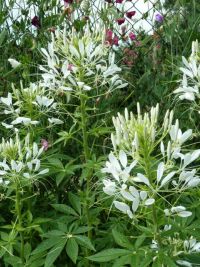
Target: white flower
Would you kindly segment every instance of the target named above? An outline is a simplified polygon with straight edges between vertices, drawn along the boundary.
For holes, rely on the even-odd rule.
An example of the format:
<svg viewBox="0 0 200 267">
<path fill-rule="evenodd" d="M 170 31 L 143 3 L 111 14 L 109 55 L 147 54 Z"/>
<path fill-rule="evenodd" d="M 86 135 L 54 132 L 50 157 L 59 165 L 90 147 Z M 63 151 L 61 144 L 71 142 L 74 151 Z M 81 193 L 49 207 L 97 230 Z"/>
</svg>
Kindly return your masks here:
<svg viewBox="0 0 200 267">
<path fill-rule="evenodd" d="M 176 207 L 172 207 L 169 211 L 169 209 L 165 209 L 164 212 L 166 216 L 174 215 L 178 215 L 180 217 L 188 217 L 192 215 L 192 212 L 188 211 L 186 211 L 186 208 L 182 206 L 174 206 Z"/>
<path fill-rule="evenodd" d="M 109 161 L 106 162 L 106 167 L 102 169 L 102 172 L 105 173 L 110 173 L 118 182 L 121 180 L 124 182 L 126 182 L 130 176 L 130 173 L 137 163 L 136 161 L 133 161 L 130 166 L 127 166 L 128 162 L 127 161 L 127 157 L 124 151 L 120 151 L 119 156 L 119 162 L 118 159 L 113 155 L 115 154 L 111 153 L 109 155 Z M 121 167 L 122 164 L 123 170 Z"/>
<path fill-rule="evenodd" d="M 190 262 L 183 260 L 178 260 L 175 262 L 181 266 L 188 267 L 193 267 L 193 266 Z"/>
<path fill-rule="evenodd" d="M 31 125 L 29 124 L 35 125 L 39 123 L 39 121 L 33 121 L 29 118 L 23 117 L 18 117 L 18 118 L 12 121 L 11 124 L 13 125 L 22 124 L 27 125 Z"/>
<path fill-rule="evenodd" d="M 122 202 L 116 201 L 113 202 L 116 208 L 121 211 L 125 214 L 127 214 L 131 219 L 133 218 L 133 214 L 130 209 L 130 207 L 126 204 Z"/>
<path fill-rule="evenodd" d="M 115 182 L 113 182 L 109 179 L 104 179 L 103 182 L 104 185 L 103 190 L 106 194 L 110 195 L 114 195 L 116 191 L 116 186 Z"/>
<path fill-rule="evenodd" d="M 13 68 L 15 68 L 21 65 L 21 63 L 14 59 L 10 58 L 8 60 L 12 67 Z"/>
<path fill-rule="evenodd" d="M 36 101 L 39 106 L 49 107 L 54 101 L 53 99 L 50 99 L 45 96 L 38 96 L 37 94 L 36 99 Z"/>
<path fill-rule="evenodd" d="M 10 93 L 9 92 L 7 97 L 1 97 L 0 100 L 4 105 L 5 103 L 5 105 L 10 107 L 12 104 L 12 94 Z"/>
<path fill-rule="evenodd" d="M 48 120 L 50 123 L 51 124 L 63 124 L 63 121 L 59 119 L 55 118 L 48 118 Z"/>
<path fill-rule="evenodd" d="M 191 237 L 189 240 L 185 240 L 184 243 L 184 248 L 190 253 L 199 253 L 200 251 L 200 242 L 197 242 L 195 238 Z"/>
</svg>

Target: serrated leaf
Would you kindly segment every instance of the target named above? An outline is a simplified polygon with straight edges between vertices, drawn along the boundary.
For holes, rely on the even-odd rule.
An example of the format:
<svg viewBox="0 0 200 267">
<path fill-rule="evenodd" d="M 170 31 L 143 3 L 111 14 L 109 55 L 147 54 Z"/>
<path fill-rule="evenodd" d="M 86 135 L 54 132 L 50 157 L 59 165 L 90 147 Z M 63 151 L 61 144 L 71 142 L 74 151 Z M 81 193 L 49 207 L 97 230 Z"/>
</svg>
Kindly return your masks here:
<svg viewBox="0 0 200 267">
<path fill-rule="evenodd" d="M 78 255 L 78 245 L 75 239 L 76 238 L 69 238 L 67 242 L 66 249 L 67 254 L 72 261 L 76 264 L 77 259 Z"/>
<path fill-rule="evenodd" d="M 66 240 L 61 240 L 63 241 L 59 243 L 55 246 L 49 251 L 45 260 L 45 264 L 44 267 L 52 267 L 52 265 L 58 257 L 62 251 L 66 243 Z"/>
<path fill-rule="evenodd" d="M 95 249 L 90 240 L 88 237 L 81 235 L 77 235 L 75 236 L 74 236 L 78 244 L 82 246 L 91 250 L 94 250 L 95 252 Z"/>
<path fill-rule="evenodd" d="M 78 215 L 71 207 L 64 204 L 52 204 L 52 206 L 55 210 L 65 214 L 70 214 L 75 216 L 79 216 Z"/>
<path fill-rule="evenodd" d="M 131 253 L 131 251 L 123 249 L 113 248 L 111 249 L 107 249 L 100 252 L 94 255 L 87 257 L 89 260 L 97 262 L 108 262 L 112 260 L 114 260 L 121 256 L 130 255 Z"/>
</svg>

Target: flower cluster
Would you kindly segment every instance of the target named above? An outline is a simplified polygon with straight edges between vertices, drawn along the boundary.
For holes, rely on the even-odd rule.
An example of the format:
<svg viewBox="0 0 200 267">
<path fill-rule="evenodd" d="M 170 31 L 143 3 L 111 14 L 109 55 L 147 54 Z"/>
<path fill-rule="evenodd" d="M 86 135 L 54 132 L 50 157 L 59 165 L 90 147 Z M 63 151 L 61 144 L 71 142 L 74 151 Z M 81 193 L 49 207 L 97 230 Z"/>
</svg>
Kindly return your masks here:
<svg viewBox="0 0 200 267">
<path fill-rule="evenodd" d="M 109 159 L 106 163 L 106 167 L 102 169 L 102 173 L 106 173 L 107 177 L 103 181 L 104 186 L 103 189 L 106 194 L 115 197 L 114 204 L 117 209 L 128 215 L 131 219 L 136 218 L 136 211 L 139 212 L 145 207 L 151 206 L 155 204 L 156 200 L 164 190 L 165 194 L 161 199 L 167 207 L 163 212 L 166 216 L 172 216 L 187 217 L 193 214 L 183 206 L 177 206 L 177 202 L 169 204 L 169 201 L 165 201 L 165 197 L 170 193 L 178 194 L 200 185 L 200 180 L 193 163 L 193 168 L 187 167 L 200 157 L 200 150 L 184 153 L 182 146 L 192 135 L 192 129 L 182 132 L 179 128 L 179 124 L 178 119 L 173 125 L 173 112 L 167 111 L 161 128 L 158 122 L 158 114 L 159 110 L 158 105 L 154 108 L 151 108 L 150 112 L 142 115 L 140 111 L 140 107 L 138 104 L 138 113 L 136 117 L 126 109 L 124 116 L 120 114 L 112 119 L 115 129 L 115 133 L 112 133 L 111 138 L 113 146 L 113 151 L 109 154 Z"/>
<path fill-rule="evenodd" d="M 47 173 L 48 173 L 48 169 L 41 169 L 41 164 L 40 157 L 44 149 L 42 146 L 39 150 L 37 143 L 30 144 L 29 135 L 27 135 L 24 141 L 20 140 L 17 133 L 15 139 L 10 139 L 7 141 L 3 139 L 0 145 L 1 160 L 0 163 L 0 185 L 6 186 L 11 183 L 15 183 L 19 181 L 22 186 L 23 182 L 26 184 L 34 181 L 38 178 Z"/>
<path fill-rule="evenodd" d="M 58 120 L 57 118 L 52 118 L 51 115 L 57 113 L 57 104 L 50 92 L 45 91 L 44 87 L 34 83 L 31 83 L 29 87 L 24 88 L 22 84 L 20 89 L 15 89 L 13 85 L 13 93 L 8 93 L 7 97 L 0 97 L 0 103 L 2 110 L 3 114 L 7 115 L 5 121 L 1 123 L 5 128 L 9 129 L 13 129 L 22 126 L 32 126 L 40 124 L 43 117 L 49 120 L 55 119 Z"/>
<path fill-rule="evenodd" d="M 188 60 L 184 57 L 182 57 L 182 60 L 184 67 L 179 68 L 183 74 L 183 77 L 180 85 L 174 92 L 174 93 L 179 95 L 179 97 L 181 100 L 185 99 L 190 101 L 194 101 L 200 97 L 199 89 L 200 87 L 200 65 L 199 46 L 198 41 L 194 41 L 192 44 L 192 52 Z"/>
<path fill-rule="evenodd" d="M 125 83 L 120 79 L 119 74 L 121 70 L 115 63 L 115 56 L 105 44 L 105 39 L 96 34 L 92 34 L 88 29 L 83 37 L 74 31 L 69 35 L 67 36 L 65 28 L 64 32 L 57 30 L 55 33 L 55 37 L 52 33 L 52 41 L 48 44 L 48 48 L 47 50 L 43 48 L 41 50 L 45 60 L 46 66 L 40 66 L 40 70 L 43 72 L 41 85 L 52 90 L 56 90 L 56 92 L 64 92 L 68 94 L 82 91 L 89 91 L 94 88 L 108 88 L 109 91 L 127 86 L 127 83 Z"/>
</svg>

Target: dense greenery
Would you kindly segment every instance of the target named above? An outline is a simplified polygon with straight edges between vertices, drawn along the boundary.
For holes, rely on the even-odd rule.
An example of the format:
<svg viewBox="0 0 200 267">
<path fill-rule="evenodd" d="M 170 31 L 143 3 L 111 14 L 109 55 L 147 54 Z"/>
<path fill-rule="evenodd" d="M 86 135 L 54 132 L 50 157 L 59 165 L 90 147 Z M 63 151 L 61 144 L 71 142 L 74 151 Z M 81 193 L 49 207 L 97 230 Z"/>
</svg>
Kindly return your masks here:
<svg viewBox="0 0 200 267">
<path fill-rule="evenodd" d="M 0 266 L 5 267 L 70 267 L 74 266 L 83 267 L 124 267 L 150 267 L 199 266 L 200 260 L 199 157 L 199 118 L 200 56 L 198 40 L 199 36 L 200 4 L 196 0 L 158 1 L 148 1 L 152 9 L 138 17 L 139 12 L 133 0 L 104 0 L 100 1 L 78 0 L 38 0 L 32 1 L 0 0 L 0 139 Z M 141 27 L 135 27 L 137 18 L 150 21 L 151 27 L 149 31 Z"/>
</svg>

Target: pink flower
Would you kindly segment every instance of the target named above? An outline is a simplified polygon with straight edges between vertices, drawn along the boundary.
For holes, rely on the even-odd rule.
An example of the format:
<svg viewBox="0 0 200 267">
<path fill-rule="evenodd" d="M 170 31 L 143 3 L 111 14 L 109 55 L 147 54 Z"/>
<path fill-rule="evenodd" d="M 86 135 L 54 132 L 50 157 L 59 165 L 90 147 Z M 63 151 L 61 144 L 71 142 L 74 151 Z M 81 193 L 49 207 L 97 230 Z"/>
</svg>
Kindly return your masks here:
<svg viewBox="0 0 200 267">
<path fill-rule="evenodd" d="M 124 24 L 123 23 L 125 22 L 125 18 L 120 18 L 115 21 L 119 24 L 118 25 Z"/>
<path fill-rule="evenodd" d="M 37 28 L 40 28 L 41 26 L 40 21 L 38 16 L 34 16 L 31 21 L 31 24 Z"/>
<path fill-rule="evenodd" d="M 41 139 L 41 144 L 45 152 L 46 151 L 47 151 L 49 147 L 49 144 L 47 140 L 45 139 Z"/>
<path fill-rule="evenodd" d="M 105 41 L 109 43 L 111 45 L 112 44 L 112 40 L 113 34 L 112 30 L 109 29 L 107 30 L 106 31 Z"/>
<path fill-rule="evenodd" d="M 119 43 L 119 38 L 116 36 L 115 35 L 112 41 L 113 44 L 117 46 L 119 45 L 118 41 Z"/>
<path fill-rule="evenodd" d="M 130 19 L 136 14 L 136 11 L 128 11 L 130 12 L 126 12 L 126 16 Z"/>
<path fill-rule="evenodd" d="M 116 0 L 116 3 L 120 3 L 120 4 L 124 1 L 122 0 Z"/>
<path fill-rule="evenodd" d="M 105 39 L 106 43 L 108 43 L 110 45 L 114 45 L 118 46 L 119 44 L 118 45 L 119 39 L 116 35 L 113 37 L 114 34 L 112 30 L 108 29 L 107 31 L 106 29 L 106 34 Z"/>
<path fill-rule="evenodd" d="M 134 41 L 135 39 L 136 41 L 136 35 L 132 32 L 130 32 L 129 35 L 130 40 Z"/>
<path fill-rule="evenodd" d="M 73 69 L 73 64 L 69 64 L 67 68 L 67 70 L 72 71 Z"/>
</svg>

